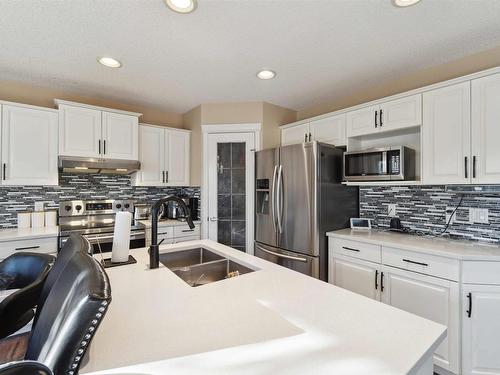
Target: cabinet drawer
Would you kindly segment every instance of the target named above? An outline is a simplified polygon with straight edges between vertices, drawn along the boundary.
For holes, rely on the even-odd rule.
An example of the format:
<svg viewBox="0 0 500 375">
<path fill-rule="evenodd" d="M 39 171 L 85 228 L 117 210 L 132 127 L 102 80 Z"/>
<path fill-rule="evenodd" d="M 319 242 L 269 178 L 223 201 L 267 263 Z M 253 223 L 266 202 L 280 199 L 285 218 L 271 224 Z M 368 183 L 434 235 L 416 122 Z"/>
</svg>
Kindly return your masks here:
<svg viewBox="0 0 500 375">
<path fill-rule="evenodd" d="M 30 252 L 45 253 L 49 254 L 52 253 L 56 253 L 58 249 L 58 245 L 57 236 L 52 238 L 45 238 L 29 240 L 9 241 L 0 243 L 0 260 L 5 258 L 17 252 Z"/>
<path fill-rule="evenodd" d="M 500 284 L 500 262 L 488 261 L 464 261 L 462 264 L 462 282 L 468 284 L 475 284 L 498 285 Z"/>
<path fill-rule="evenodd" d="M 194 236 L 198 236 L 199 238 L 200 232 L 200 228 L 199 224 L 195 224 L 195 228 L 191 229 L 187 224 L 185 225 L 180 226 L 175 226 L 174 229 L 174 236 L 175 238 L 179 237 Z"/>
<path fill-rule="evenodd" d="M 200 239 L 200 237 L 198 236 L 187 236 L 183 237 L 176 237 L 173 241 L 172 243 L 177 243 L 189 241 L 195 241 Z"/>
<path fill-rule="evenodd" d="M 408 251 L 390 247 L 382 247 L 382 264 L 391 266 L 428 275 L 434 276 L 454 281 L 458 281 L 459 277 L 459 264 L 458 260 Z"/>
<path fill-rule="evenodd" d="M 345 255 L 352 257 L 379 263 L 381 262 L 381 246 L 367 243 L 349 240 L 339 239 L 333 239 L 333 249 L 336 254 L 340 254 Z"/>
</svg>

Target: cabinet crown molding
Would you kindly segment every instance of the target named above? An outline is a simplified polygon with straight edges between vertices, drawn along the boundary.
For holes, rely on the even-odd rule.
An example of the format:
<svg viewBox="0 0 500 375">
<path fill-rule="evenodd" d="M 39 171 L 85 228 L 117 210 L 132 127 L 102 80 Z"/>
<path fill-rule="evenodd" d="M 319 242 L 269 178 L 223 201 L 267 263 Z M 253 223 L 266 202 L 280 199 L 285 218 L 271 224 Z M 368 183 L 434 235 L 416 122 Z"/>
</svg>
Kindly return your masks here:
<svg viewBox="0 0 500 375">
<path fill-rule="evenodd" d="M 58 99 L 54 99 L 55 104 L 59 107 L 64 106 L 79 107 L 96 110 L 114 113 L 134 116 L 139 117 L 143 115 L 142 113 L 121 110 L 117 109 L 109 108 L 98 106 L 90 105 L 82 103 L 75 102 Z"/>
</svg>

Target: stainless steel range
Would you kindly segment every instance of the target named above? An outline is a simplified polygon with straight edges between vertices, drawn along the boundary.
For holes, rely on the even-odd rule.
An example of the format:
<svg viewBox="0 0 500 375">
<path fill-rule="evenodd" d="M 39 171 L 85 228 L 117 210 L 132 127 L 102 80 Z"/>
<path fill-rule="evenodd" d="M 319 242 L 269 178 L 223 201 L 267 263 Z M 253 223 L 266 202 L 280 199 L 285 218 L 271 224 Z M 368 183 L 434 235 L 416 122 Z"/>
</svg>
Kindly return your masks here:
<svg viewBox="0 0 500 375">
<path fill-rule="evenodd" d="M 78 200 L 76 201 L 64 201 L 60 202 L 59 211 L 59 243 L 61 247 L 72 233 L 79 233 L 86 237 L 93 246 L 95 252 L 107 252 L 111 251 L 112 247 L 115 218 L 116 213 L 120 211 L 128 211 L 134 214 L 134 201 L 128 200 L 98 200 L 86 201 Z M 130 248 L 134 248 L 145 247 L 145 226 L 132 220 Z"/>
</svg>

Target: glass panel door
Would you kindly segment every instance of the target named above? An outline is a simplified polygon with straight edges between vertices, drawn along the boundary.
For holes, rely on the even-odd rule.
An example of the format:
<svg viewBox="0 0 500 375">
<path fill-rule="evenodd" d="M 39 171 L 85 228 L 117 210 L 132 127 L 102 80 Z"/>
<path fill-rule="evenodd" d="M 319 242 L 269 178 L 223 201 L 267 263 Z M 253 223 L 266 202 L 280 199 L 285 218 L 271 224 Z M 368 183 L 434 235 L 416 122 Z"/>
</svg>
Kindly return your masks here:
<svg viewBox="0 0 500 375">
<path fill-rule="evenodd" d="M 225 133 L 223 134 L 210 134 L 208 142 L 208 228 L 208 235 L 210 239 L 244 252 L 251 252 L 253 247 L 254 187 L 254 170 L 255 166 L 254 155 L 254 133 Z"/>
</svg>

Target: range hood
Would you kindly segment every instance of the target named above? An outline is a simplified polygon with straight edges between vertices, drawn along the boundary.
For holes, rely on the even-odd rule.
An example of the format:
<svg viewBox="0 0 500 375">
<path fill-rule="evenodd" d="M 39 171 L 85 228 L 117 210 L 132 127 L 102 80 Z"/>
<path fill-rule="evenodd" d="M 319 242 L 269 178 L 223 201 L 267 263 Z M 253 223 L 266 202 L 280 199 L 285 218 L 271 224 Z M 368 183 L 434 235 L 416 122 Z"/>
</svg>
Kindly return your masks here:
<svg viewBox="0 0 500 375">
<path fill-rule="evenodd" d="M 89 158 L 79 157 L 59 156 L 59 170 L 68 173 L 89 173 L 96 174 L 94 173 L 109 174 L 130 174 L 139 170 L 140 168 L 140 162 L 136 160 L 103 159 L 99 158 Z"/>
<path fill-rule="evenodd" d="M 447 185 L 445 191 L 460 194 L 500 194 L 500 185 Z"/>
</svg>

